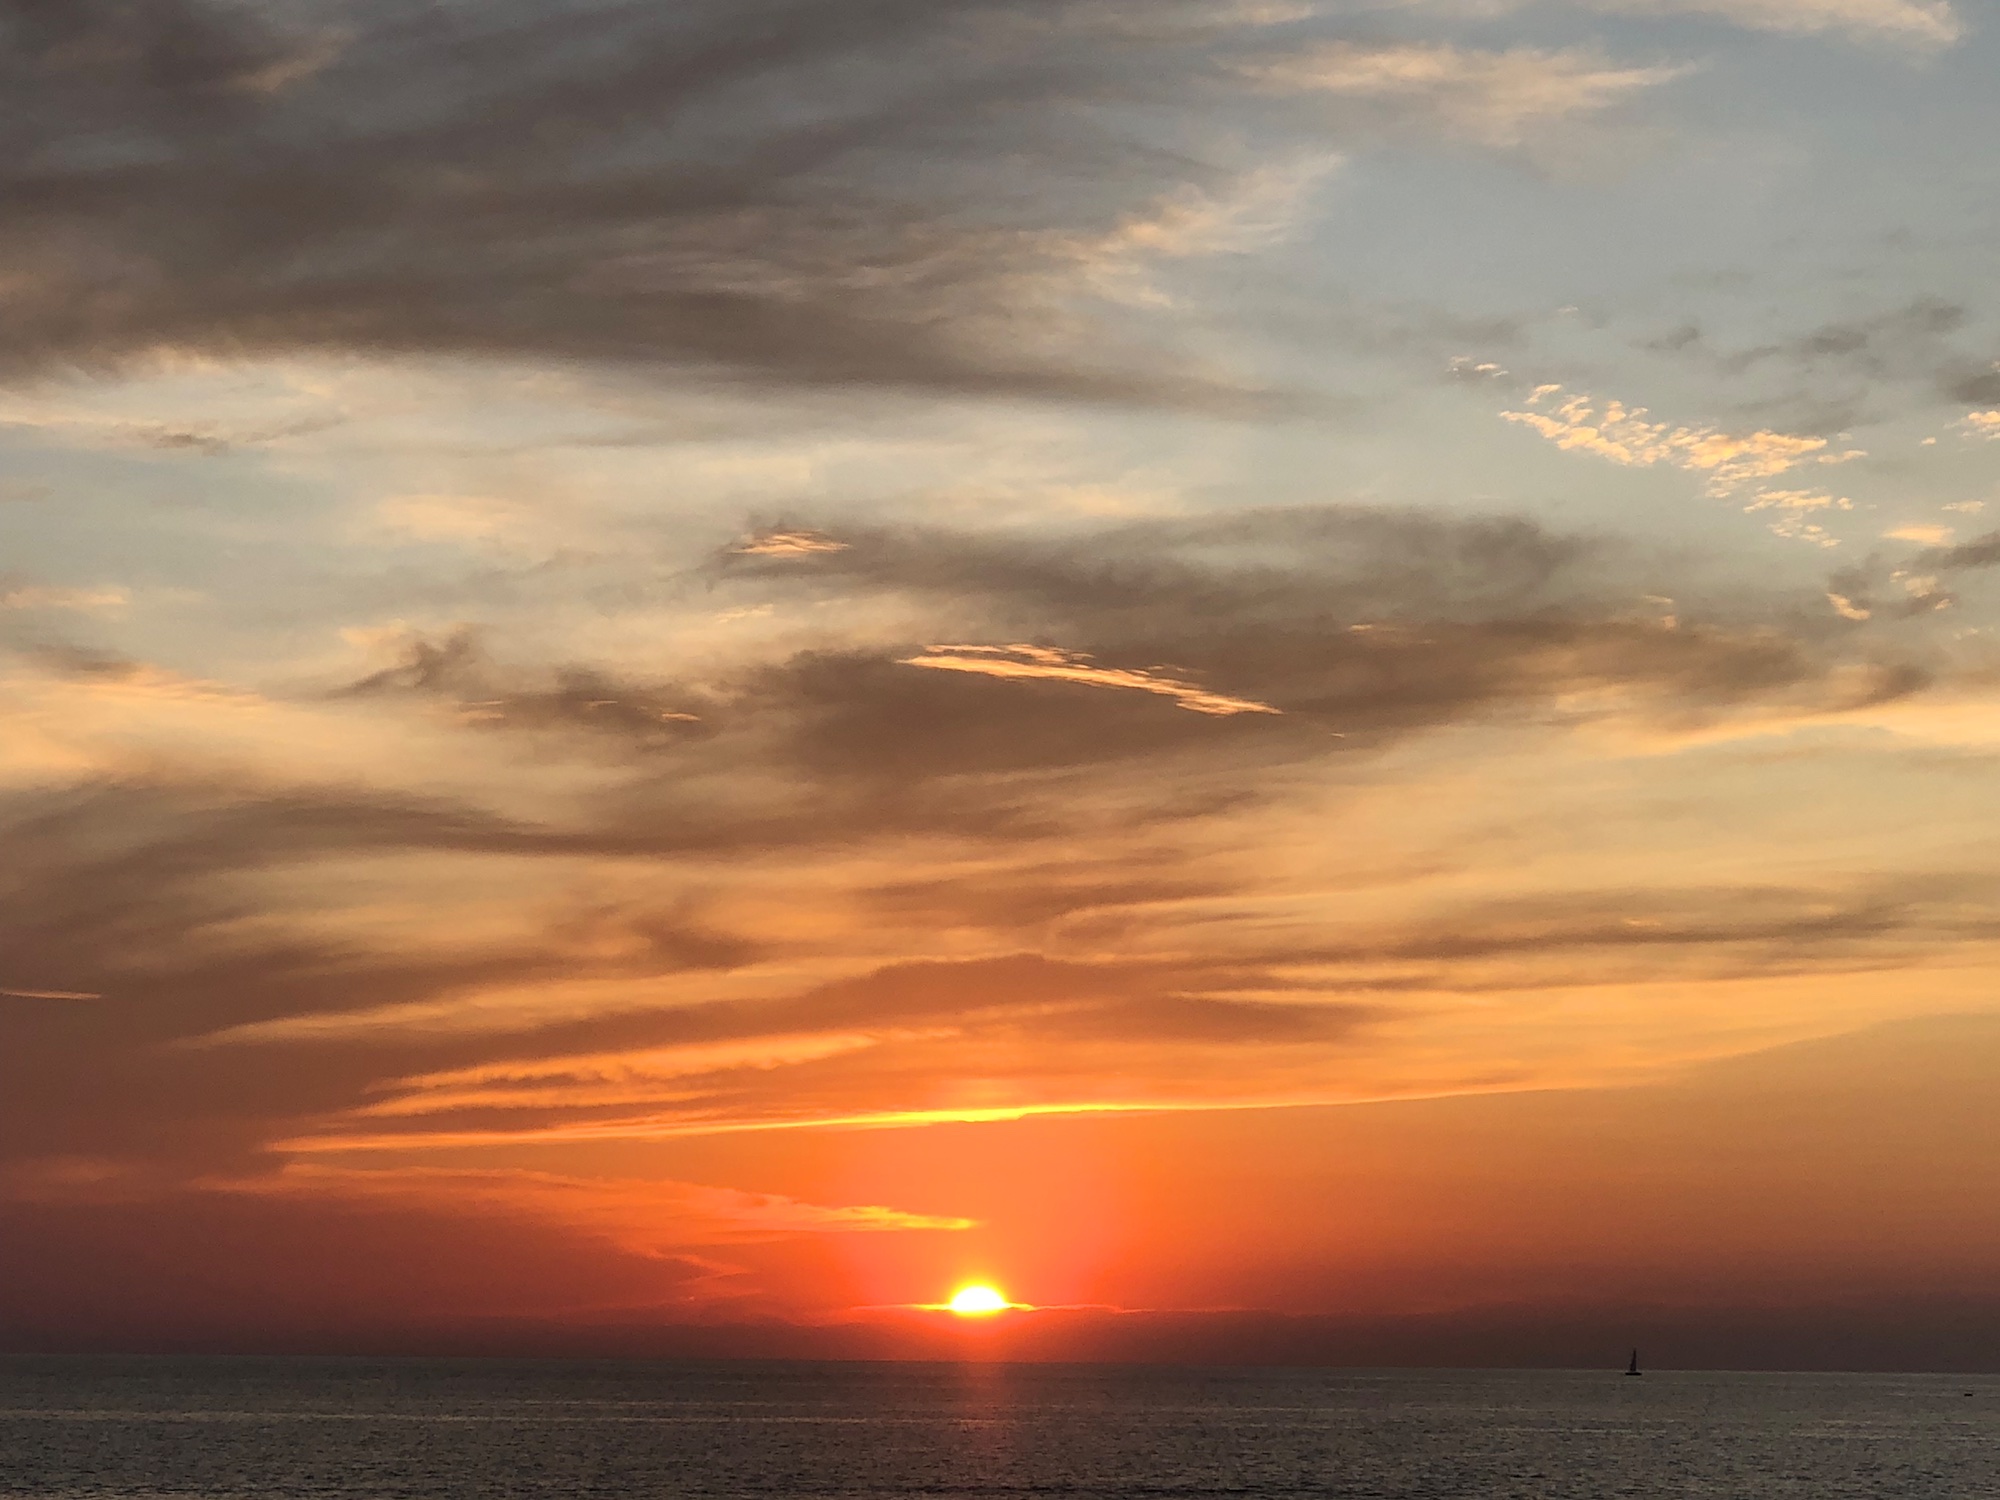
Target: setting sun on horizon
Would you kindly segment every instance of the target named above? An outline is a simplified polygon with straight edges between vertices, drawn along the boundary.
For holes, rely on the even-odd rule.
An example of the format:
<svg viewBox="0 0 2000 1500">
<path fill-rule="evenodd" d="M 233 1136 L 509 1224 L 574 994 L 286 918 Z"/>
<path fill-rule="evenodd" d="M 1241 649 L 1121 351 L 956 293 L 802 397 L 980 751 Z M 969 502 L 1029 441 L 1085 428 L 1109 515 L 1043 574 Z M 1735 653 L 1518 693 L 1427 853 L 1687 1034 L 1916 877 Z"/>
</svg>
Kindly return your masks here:
<svg viewBox="0 0 2000 1500">
<path fill-rule="evenodd" d="M 1010 1310 L 1015 1306 L 998 1288 L 984 1283 L 970 1283 L 957 1289 L 946 1304 L 947 1310 L 960 1317 L 986 1317 Z"/>
</svg>

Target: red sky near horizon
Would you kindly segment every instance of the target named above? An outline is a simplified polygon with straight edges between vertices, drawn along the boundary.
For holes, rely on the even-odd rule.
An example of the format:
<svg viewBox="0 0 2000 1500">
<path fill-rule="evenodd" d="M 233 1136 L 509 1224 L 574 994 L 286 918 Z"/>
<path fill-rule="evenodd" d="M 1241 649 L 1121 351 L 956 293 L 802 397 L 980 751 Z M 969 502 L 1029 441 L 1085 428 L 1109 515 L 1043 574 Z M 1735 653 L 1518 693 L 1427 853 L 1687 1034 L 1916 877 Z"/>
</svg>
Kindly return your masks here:
<svg viewBox="0 0 2000 1500">
<path fill-rule="evenodd" d="M 1620 1359 L 1631 1341 L 1722 1363 L 1955 1362 L 2000 1317 L 1996 855 L 2000 313 L 1990 290 L 1994 47 L 1948 0 L 1769 0 L 1463 16 L 1391 6 L 1364 35 L 1320 6 L 1032 0 L 438 6 L 371 0 L 266 15 L 215 0 L 84 1 L 0 27 L 13 133 L 0 261 L 0 1348 L 355 1348 L 1139 1358 Z M 938 1306 L 970 1281 L 1020 1305 L 977 1321 Z"/>
</svg>

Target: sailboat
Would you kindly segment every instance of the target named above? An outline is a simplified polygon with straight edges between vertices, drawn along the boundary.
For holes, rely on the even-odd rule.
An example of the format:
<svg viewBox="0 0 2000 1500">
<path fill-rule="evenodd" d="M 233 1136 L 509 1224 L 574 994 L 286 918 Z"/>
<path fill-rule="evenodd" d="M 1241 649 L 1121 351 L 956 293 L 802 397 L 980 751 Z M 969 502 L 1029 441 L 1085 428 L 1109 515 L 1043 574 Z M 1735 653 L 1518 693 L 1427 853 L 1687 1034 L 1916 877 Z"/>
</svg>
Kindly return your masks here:
<svg viewBox="0 0 2000 1500">
<path fill-rule="evenodd" d="M 1629 1377 L 1640 1377 L 1643 1373 L 1639 1367 L 1638 1352 L 1635 1347 L 1631 1353 L 1630 1361 L 1627 1369 L 1624 1373 Z"/>
</svg>

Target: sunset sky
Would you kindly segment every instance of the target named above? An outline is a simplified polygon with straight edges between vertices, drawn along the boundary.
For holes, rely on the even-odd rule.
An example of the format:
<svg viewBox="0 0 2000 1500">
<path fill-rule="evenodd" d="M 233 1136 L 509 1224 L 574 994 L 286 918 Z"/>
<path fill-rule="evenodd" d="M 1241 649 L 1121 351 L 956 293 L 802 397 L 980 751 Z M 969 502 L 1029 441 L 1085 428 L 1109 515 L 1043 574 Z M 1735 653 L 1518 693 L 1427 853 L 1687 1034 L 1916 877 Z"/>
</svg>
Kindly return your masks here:
<svg viewBox="0 0 2000 1500">
<path fill-rule="evenodd" d="M 1634 1341 L 1687 1364 L 1990 1364 L 2000 1333 L 2000 221 L 2000 8 L 1970 0 L 0 0 L 0 1349 L 264 1348 L 1620 1363 Z M 970 1321 L 939 1306 L 972 1280 L 1022 1306 Z"/>
</svg>

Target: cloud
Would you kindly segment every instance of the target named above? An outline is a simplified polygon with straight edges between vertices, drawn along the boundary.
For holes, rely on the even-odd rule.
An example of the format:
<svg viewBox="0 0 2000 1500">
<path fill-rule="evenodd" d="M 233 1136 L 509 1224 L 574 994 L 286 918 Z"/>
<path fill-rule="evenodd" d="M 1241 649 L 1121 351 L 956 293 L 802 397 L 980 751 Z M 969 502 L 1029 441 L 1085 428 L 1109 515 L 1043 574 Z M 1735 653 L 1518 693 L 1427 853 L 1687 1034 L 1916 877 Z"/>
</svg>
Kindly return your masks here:
<svg viewBox="0 0 2000 1500">
<path fill-rule="evenodd" d="M 815 532 L 779 529 L 759 534 L 735 546 L 731 551 L 737 555 L 757 557 L 799 557 L 845 550 L 846 544 Z"/>
<path fill-rule="evenodd" d="M 1914 561 L 1914 566 L 1947 571 L 1982 569 L 2000 563 L 2000 532 L 1991 532 L 1954 546 L 1941 548 L 1921 555 Z"/>
<path fill-rule="evenodd" d="M 1741 382 L 1756 382 L 1740 400 L 1746 411 L 1786 414 L 1788 423 L 1823 435 L 1838 434 L 1884 414 L 1883 407 L 1977 400 L 1978 383 L 1987 366 L 1974 363 L 1955 341 L 1973 324 L 1972 313 L 1963 303 L 1934 296 L 1920 296 L 1896 306 L 1822 322 L 1798 332 L 1747 345 L 1722 342 L 1700 323 L 1690 322 L 1639 343 L 1645 351 L 1695 365 L 1721 390 L 1741 389 Z"/>
<path fill-rule="evenodd" d="M 1778 362 L 1825 372 L 1844 369 L 1875 377 L 1934 367 L 1946 348 L 1944 341 L 1965 327 L 1970 316 L 1962 304 L 1935 297 L 1919 297 L 1901 306 L 1862 317 L 1833 320 L 1786 339 L 1719 356 L 1719 363 L 1732 371 L 1743 371 L 1767 362 Z"/>
<path fill-rule="evenodd" d="M 113 586 L 82 588 L 41 585 L 24 585 L 0 591 L 0 609 L 31 610 L 65 610 L 93 614 L 120 614 L 130 604 L 130 595 L 125 589 Z"/>
<path fill-rule="evenodd" d="M 588 668 L 572 666 L 549 671 L 540 682 L 524 683 L 518 674 L 497 673 L 484 654 L 475 631 L 464 627 L 436 640 L 399 629 L 392 639 L 398 661 L 342 688 L 337 696 L 351 698 L 413 695 L 450 700 L 459 721 L 470 726 L 521 729 L 576 729 L 651 740 L 687 731 L 682 727 L 701 723 L 701 715 L 685 706 L 693 700 L 685 688 L 676 693 L 618 682 Z"/>
<path fill-rule="evenodd" d="M 757 1036 L 606 1054 L 511 1060 L 400 1080 L 393 1086 L 394 1096 L 359 1110 L 364 1116 L 392 1118 L 483 1109 L 544 1107 L 554 1102 L 573 1107 L 671 1103 L 686 1096 L 690 1079 L 711 1078 L 745 1069 L 768 1071 L 850 1054 L 895 1038 L 862 1033 L 810 1032 L 796 1035 Z M 281 1024 L 237 1032 L 238 1040 L 281 1040 L 290 1035 Z"/>
<path fill-rule="evenodd" d="M 411 494 L 386 497 L 375 505 L 375 517 L 384 527 L 423 540 L 484 540 L 499 537 L 518 526 L 524 518 L 522 508 L 490 497 L 442 494 Z"/>
<path fill-rule="evenodd" d="M 1549 797 L 1516 802 L 1522 762 L 1588 768 L 1614 730 L 1651 755 L 1699 737 L 1837 724 L 1950 686 L 1958 669 L 1921 626 L 1840 579 L 1787 592 L 1713 580 L 1689 562 L 1523 520 L 1316 506 L 1066 527 L 1062 533 L 824 522 L 783 527 L 833 545 L 746 553 L 728 544 L 660 591 L 705 621 L 721 606 L 777 608 L 789 632 L 692 652 L 669 630 L 611 662 L 536 638 L 446 626 L 365 641 L 389 659 L 344 683 L 301 679 L 251 695 L 125 660 L 36 655 L 7 660 L 0 693 L 8 727 L 62 725 L 66 769 L 0 785 L 10 986 L 116 997 L 118 1026 L 107 1041 L 101 1006 L 15 1003 L 6 1018 L 22 1084 L 0 1096 L 0 1135 L 12 1153 L 138 1157 L 166 1173 L 247 1176 L 269 1142 L 490 1145 L 503 1139 L 646 1139 L 728 1130 L 1264 1103 L 1501 1085 L 1451 1037 L 1460 1005 L 1511 1028 L 1574 989 L 1837 975 L 1984 940 L 1946 896 L 1895 890 L 1616 892 L 1585 871 L 1544 902 L 1466 902 L 1460 881 L 1520 847 L 1506 820 L 1544 816 Z M 247 761 L 227 729 L 249 715 L 288 752 Z M 1435 771 L 1477 746 L 1476 801 Z M 1548 1081 L 1583 1061 L 1526 1058 L 1507 1078 Z M 66 1082 L 86 1056 L 104 1081 L 88 1111 Z M 106 727 L 77 712 L 105 692 L 131 711 Z M 242 1048 L 283 1049 L 284 1064 L 244 1068 Z"/>
<path fill-rule="evenodd" d="M 1961 38 L 1964 28 L 1959 16 L 1947 0 L 1596 0 L 1596 8 L 1612 11 L 1663 14 L 1685 13 L 1712 16 L 1751 30 L 1796 34 L 1843 33 L 1857 40 L 1885 41 L 1929 49 L 1951 46 Z"/>
<path fill-rule="evenodd" d="M 270 356 L 305 351 L 598 361 L 785 383 L 1260 409 L 1274 398 L 1185 352 L 1164 362 L 1110 306 L 1167 303 L 1150 266 L 1255 248 L 1282 232 L 1333 152 L 1309 146 L 1293 168 L 1166 151 L 1130 137 L 1104 104 L 1164 101 L 1195 118 L 1264 106 L 1221 65 L 1274 21 L 1254 8 L 1165 7 L 1149 25 L 1089 0 L 871 0 L 831 7 L 808 0 L 706 0 L 665 8 L 636 0 L 417 7 L 349 0 L 307 14 L 203 0 L 159 0 L 138 17 L 116 0 L 80 0 L 60 8 L 28 7 L 0 35 L 0 82 L 12 100 L 0 186 L 12 206 L 1 261 L 0 363 L 18 374 L 120 368 L 151 358 Z M 221 453 L 237 439 L 224 431 L 123 426 L 124 438 Z"/>
<path fill-rule="evenodd" d="M 1495 147 L 1517 147 L 1535 131 L 1557 123 L 1601 113 L 1682 75 L 1686 69 L 1667 67 L 1619 67 L 1588 51 L 1518 48 L 1502 52 L 1476 51 L 1438 43 L 1367 44 L 1334 42 L 1307 48 L 1287 56 L 1245 65 L 1245 71 L 1269 87 L 1382 106 L 1480 144 Z"/>
<path fill-rule="evenodd" d="M 1912 620 L 1946 609 L 1958 601 L 1942 587 L 1936 573 L 1950 571 L 1957 565 L 1944 561 L 1954 549 L 1932 549 L 1916 555 L 1906 566 L 1892 567 L 1874 555 L 1859 565 L 1835 571 L 1829 579 L 1828 599 L 1838 615 L 1850 620 Z"/>
<path fill-rule="evenodd" d="M 204 418 L 159 420 L 120 414 L 122 392 L 93 388 L 81 390 L 75 380 L 47 382 L 37 389 L 17 389 L 0 394 L 0 427 L 31 434 L 44 441 L 86 449 L 135 448 L 213 458 L 241 448 L 267 445 L 335 426 L 342 418 L 322 402 L 301 401 L 296 391 L 263 423 L 239 419 L 225 424 Z M 0 321 L 0 371 L 8 360 L 5 323 Z M 0 248 L 0 265 L 7 251 Z"/>
<path fill-rule="evenodd" d="M 1790 539 L 1809 541 L 1824 547 L 1838 546 L 1839 541 L 1822 526 L 1806 518 L 1813 513 L 1853 510 L 1853 502 L 1845 497 L 1836 497 L 1821 490 L 1758 490 L 1755 498 L 1743 508 L 1746 514 L 1774 510 L 1780 513 L 1769 525 L 1773 534 Z"/>
<path fill-rule="evenodd" d="M 1134 690 L 1169 697 L 1180 707 L 1203 715 L 1226 716 L 1243 713 L 1279 713 L 1269 705 L 1214 693 L 1160 672 L 1093 666 L 1088 656 L 1052 648 L 1021 644 L 1004 646 L 934 645 L 919 655 L 900 659 L 903 665 L 1005 678 L 1062 681 L 1100 687 Z"/>
<path fill-rule="evenodd" d="M 1685 70 L 1620 64 L 1586 50 L 1484 50 L 1432 42 L 1329 40 L 1325 17 L 1255 6 L 1150 6 L 1155 21 L 1091 0 L 768 0 L 655 6 L 638 0 L 505 0 L 477 7 L 343 0 L 316 10 L 157 0 L 141 25 L 116 0 L 80 0 L 0 33 L 0 79 L 14 103 L 0 185 L 12 207 L 0 278 L 12 290 L 0 330 L 0 367 L 21 376 L 316 353 L 602 363 L 730 381 L 1158 404 L 1235 414 L 1295 408 L 1302 401 L 1207 353 L 1168 312 L 1198 308 L 1175 281 L 1189 262 L 1256 252 L 1286 237 L 1310 209 L 1315 185 L 1352 150 L 1410 131 L 1511 150 L 1563 125 L 1597 121 Z M 218 453 L 289 431 L 204 424 L 117 431 L 132 440 Z M 1179 121 L 1170 140 L 1139 122 L 1159 110 Z M 1246 143 L 1282 139 L 1280 156 Z"/>
<path fill-rule="evenodd" d="M 874 0 L 854 6 L 613 3 L 411 9 L 357 0 L 326 11 L 317 30 L 290 32 L 246 8 L 203 0 L 161 0 L 139 19 L 107 0 L 25 12 L 6 31 L 0 73 L 13 100 L 5 190 L 16 207 L 0 272 L 14 289 L 0 348 L 18 366 L 113 361 L 164 348 L 230 353 L 304 349 L 554 356 L 736 368 L 790 379 L 1142 397 L 1196 393 L 1201 384 L 1070 366 L 972 326 L 1011 305 L 1010 279 L 1050 263 L 1039 229 L 952 221 L 964 204 L 891 165 L 914 150 L 962 156 L 971 176 L 998 154 L 1038 151 L 1028 111 L 1061 114 L 1138 49 L 1176 68 L 1174 42 L 1070 35 L 1061 58 L 1039 53 L 1052 37 L 977 28 L 991 5 Z"/>
<path fill-rule="evenodd" d="M 1432 726 L 1499 721 L 1590 701 L 1610 717 L 1726 716 L 1753 703 L 1804 712 L 1848 702 L 1875 666 L 1840 664 L 1804 620 L 1822 617 L 1817 591 L 1799 598 L 1784 628 L 1696 588 L 1665 620 L 1650 596 L 1683 597 L 1609 539 L 1565 536 L 1518 521 L 1447 521 L 1338 507 L 1128 524 L 1058 538 L 848 526 L 817 531 L 812 549 L 722 550 L 687 586 L 717 592 L 733 614 L 769 610 L 805 624 L 776 651 L 754 642 L 694 675 L 619 676 L 588 665 L 491 659 L 474 631 L 403 637 L 394 662 L 340 690 L 334 701 L 422 704 L 471 730 L 567 737 L 572 753 L 629 765 L 647 783 L 653 818 L 670 814 L 684 844 L 836 837 L 846 828 L 994 830 L 1032 815 L 1013 789 L 968 797 L 972 779 L 1070 775 L 1125 764 L 1223 756 L 1266 767 L 1379 745 Z M 822 600 L 896 624 L 883 631 L 819 633 Z M 763 817 L 737 805 L 725 787 L 757 767 L 769 768 Z M 1776 492 L 1763 503 L 1800 518 L 1825 513 L 1816 492 Z M 1920 680 L 1882 663 L 1880 682 Z M 704 806 L 684 799 L 674 787 L 703 788 Z M 1192 711 L 1162 715 L 1159 698 Z M 996 677 L 1025 691 L 996 692 Z"/>
<path fill-rule="evenodd" d="M 1928 51 L 1953 45 L 1964 35 L 1964 23 L 1949 0 L 1580 0 L 1580 8 L 1603 14 L 1650 17 L 1696 17 L 1716 20 L 1747 30 L 1798 36 L 1834 34 L 1855 42 L 1884 44 Z M 1473 13 L 1484 16 L 1526 8 L 1514 0 L 1483 4 Z M 1454 7 L 1455 14 L 1468 14 Z"/>
<path fill-rule="evenodd" d="M 976 1228 L 976 1222 L 962 1217 L 916 1214 L 877 1205 L 828 1207 L 781 1196 L 667 1180 L 568 1176 L 538 1171 L 422 1168 L 360 1169 L 293 1162 L 274 1174 L 236 1179 L 213 1179 L 202 1184 L 206 1191 L 320 1202 L 371 1204 L 456 1213 L 503 1213 L 597 1234 L 624 1249 L 650 1255 L 815 1234 L 953 1232 Z"/>
<path fill-rule="evenodd" d="M 1827 453 L 1826 438 L 1762 430 L 1745 434 L 1731 434 L 1712 427 L 1693 427 L 1646 421 L 1647 408 L 1628 408 L 1615 398 L 1598 405 L 1597 397 L 1574 393 L 1547 410 L 1503 411 L 1503 419 L 1529 427 L 1563 450 L 1587 452 L 1627 467 L 1648 467 L 1665 464 L 1704 475 L 1707 494 L 1725 497 L 1756 481 L 1776 477 L 1808 462 L 1823 463 L 1855 455 Z M 1558 386 L 1539 387 L 1527 404 L 1532 408 L 1561 392 Z"/>
<path fill-rule="evenodd" d="M 550 1057 L 393 1081 L 384 1105 L 363 1106 L 284 1146 L 310 1157 L 541 1143 L 649 1140 L 837 1124 L 891 1126 L 1033 1115 L 1338 1102 L 1356 1097 L 1342 1059 L 1368 1058 L 1367 1077 L 1385 1096 L 1422 1085 L 1381 1049 L 1382 1037 L 1426 1011 L 1551 990 L 1597 995 L 1651 985 L 1720 985 L 1743 978 L 1862 979 L 1946 944 L 1991 944 L 2000 932 L 1982 906 L 1992 880 L 1933 877 L 1814 887 L 1659 888 L 1443 904 L 1402 925 L 1320 923 L 1317 940 L 1195 961 L 1056 962 L 1028 957 L 899 965 L 764 1004 L 731 1007 L 695 1022 L 739 1040 L 692 1050 L 758 1061 L 701 1075 L 648 1073 L 659 1050 Z M 807 1048 L 801 1022 L 815 1021 L 830 1038 L 862 1015 L 879 1023 L 870 1048 Z M 1006 1079 L 999 1098 L 960 1093 L 951 1058 L 982 1057 L 984 1083 Z M 696 1019 L 684 1013 L 654 1022 L 683 1028 Z M 930 1024 L 881 1027 L 891 1017 Z M 371 1035 L 357 1025 L 350 1046 Z"/>
<path fill-rule="evenodd" d="M 1774 534 L 1830 547 L 1840 543 L 1825 527 L 1805 519 L 1806 513 L 1852 510 L 1852 501 L 1812 490 L 1765 488 L 1762 483 L 1806 465 L 1835 465 L 1866 456 L 1861 449 L 1830 450 L 1827 438 L 1762 429 L 1747 433 L 1730 433 L 1712 426 L 1688 426 L 1647 420 L 1647 408 L 1629 408 L 1615 398 L 1602 402 L 1587 394 L 1572 394 L 1544 410 L 1536 409 L 1562 392 L 1559 385 L 1542 385 L 1533 391 L 1524 410 L 1503 411 L 1502 418 L 1530 428 L 1564 451 L 1585 452 L 1626 467 L 1670 466 L 1702 475 L 1705 495 L 1724 499 L 1750 488 L 1746 513 L 1771 510 L 1781 513 L 1769 525 Z"/>
</svg>

